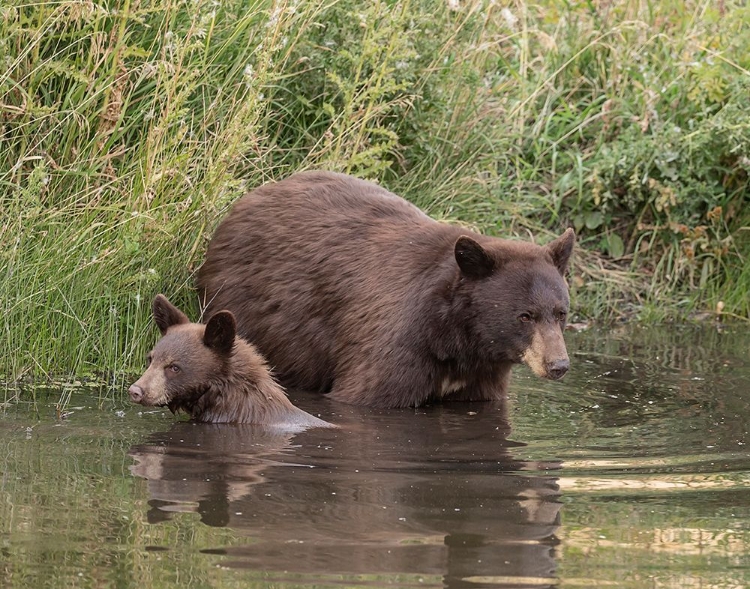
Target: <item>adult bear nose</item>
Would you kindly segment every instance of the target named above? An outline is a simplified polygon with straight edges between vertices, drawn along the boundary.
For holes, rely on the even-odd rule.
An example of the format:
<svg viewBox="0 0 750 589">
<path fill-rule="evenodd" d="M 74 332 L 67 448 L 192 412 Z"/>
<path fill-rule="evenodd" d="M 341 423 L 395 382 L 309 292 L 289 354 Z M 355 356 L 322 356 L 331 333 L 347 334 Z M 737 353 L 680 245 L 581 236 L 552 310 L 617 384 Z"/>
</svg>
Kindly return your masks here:
<svg viewBox="0 0 750 589">
<path fill-rule="evenodd" d="M 133 402 L 138 403 L 143 399 L 144 393 L 140 386 L 134 384 L 130 386 L 128 391 L 131 399 Z"/>
<path fill-rule="evenodd" d="M 554 361 L 547 363 L 546 367 L 548 378 L 555 380 L 557 380 L 561 378 L 565 375 L 569 368 L 569 359 L 559 359 Z"/>
</svg>

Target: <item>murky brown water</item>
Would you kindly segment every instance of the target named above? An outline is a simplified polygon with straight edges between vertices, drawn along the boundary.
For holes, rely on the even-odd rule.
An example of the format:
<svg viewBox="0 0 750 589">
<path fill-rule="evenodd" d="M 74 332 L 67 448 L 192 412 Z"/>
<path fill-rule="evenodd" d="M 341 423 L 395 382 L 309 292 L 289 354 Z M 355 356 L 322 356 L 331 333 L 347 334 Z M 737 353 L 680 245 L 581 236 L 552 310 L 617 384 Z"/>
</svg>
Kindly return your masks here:
<svg viewBox="0 0 750 589">
<path fill-rule="evenodd" d="M 736 588 L 750 585 L 750 328 L 739 326 L 720 332 L 712 328 L 662 327 L 585 332 L 568 336 L 574 366 L 563 382 L 549 383 L 518 369 L 508 405 L 454 404 L 415 410 L 376 411 L 331 403 L 314 396 L 292 395 L 300 406 L 342 426 L 340 430 L 314 430 L 293 436 L 274 435 L 255 427 L 196 425 L 177 421 L 165 410 L 147 411 L 82 388 L 71 396 L 64 420 L 55 418 L 60 391 L 36 391 L 36 402 L 9 405 L 0 420 L 0 519 L 2 526 L 0 585 L 18 587 L 377 587 L 579 587 Z"/>
</svg>

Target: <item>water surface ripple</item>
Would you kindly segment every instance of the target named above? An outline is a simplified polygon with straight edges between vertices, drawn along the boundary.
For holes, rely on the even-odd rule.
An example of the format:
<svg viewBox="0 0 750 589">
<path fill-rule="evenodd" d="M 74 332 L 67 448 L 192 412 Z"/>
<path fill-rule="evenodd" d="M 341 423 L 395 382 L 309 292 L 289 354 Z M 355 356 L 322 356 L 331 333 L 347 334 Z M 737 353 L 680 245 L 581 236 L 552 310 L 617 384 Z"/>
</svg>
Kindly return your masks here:
<svg viewBox="0 0 750 589">
<path fill-rule="evenodd" d="M 34 403 L 7 404 L 0 428 L 2 552 L 3 586 L 56 587 L 267 587 L 615 587 L 706 587 L 722 589 L 750 586 L 750 456 L 747 445 L 750 416 L 750 335 L 746 327 L 679 327 L 642 328 L 633 326 L 568 335 L 572 369 L 562 382 L 545 382 L 518 368 L 507 404 L 449 404 L 418 409 L 381 411 L 338 404 L 310 395 L 291 393 L 296 404 L 341 426 L 340 430 L 313 430 L 292 436 L 272 433 L 254 426 L 200 425 L 175 420 L 166 410 L 146 411 L 84 387 L 67 398 L 59 387 L 37 390 Z M 65 398 L 64 419 L 56 419 L 55 404 Z"/>
</svg>

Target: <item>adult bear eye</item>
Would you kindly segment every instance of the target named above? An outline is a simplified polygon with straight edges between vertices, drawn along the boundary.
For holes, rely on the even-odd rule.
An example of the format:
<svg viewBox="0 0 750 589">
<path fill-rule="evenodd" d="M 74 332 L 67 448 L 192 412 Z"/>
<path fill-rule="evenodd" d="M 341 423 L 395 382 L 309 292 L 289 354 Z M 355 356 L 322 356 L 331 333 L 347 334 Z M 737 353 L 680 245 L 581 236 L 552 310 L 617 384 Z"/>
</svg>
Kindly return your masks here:
<svg viewBox="0 0 750 589">
<path fill-rule="evenodd" d="M 519 320 L 522 322 L 530 322 L 532 319 L 531 315 L 528 313 L 523 313 L 519 316 Z"/>
</svg>

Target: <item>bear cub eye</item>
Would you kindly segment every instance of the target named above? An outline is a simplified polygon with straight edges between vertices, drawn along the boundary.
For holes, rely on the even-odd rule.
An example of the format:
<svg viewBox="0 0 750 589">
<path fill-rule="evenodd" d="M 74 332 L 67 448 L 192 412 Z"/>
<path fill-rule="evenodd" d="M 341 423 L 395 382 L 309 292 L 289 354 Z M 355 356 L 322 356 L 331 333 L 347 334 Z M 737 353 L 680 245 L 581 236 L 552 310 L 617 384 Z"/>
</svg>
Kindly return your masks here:
<svg viewBox="0 0 750 589">
<path fill-rule="evenodd" d="M 175 374 L 180 372 L 180 367 L 175 364 L 171 364 L 166 367 L 166 370 Z"/>
<path fill-rule="evenodd" d="M 563 311 L 560 311 L 558 314 L 558 318 L 557 316 L 558 321 L 563 322 L 565 321 L 567 316 L 567 312 Z"/>
<path fill-rule="evenodd" d="M 522 322 L 528 322 L 532 321 L 532 317 L 530 313 L 525 312 L 519 315 L 519 320 Z"/>
</svg>

